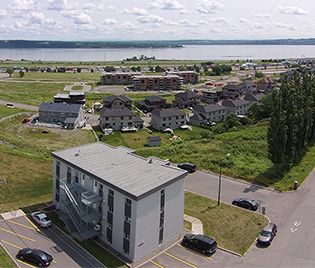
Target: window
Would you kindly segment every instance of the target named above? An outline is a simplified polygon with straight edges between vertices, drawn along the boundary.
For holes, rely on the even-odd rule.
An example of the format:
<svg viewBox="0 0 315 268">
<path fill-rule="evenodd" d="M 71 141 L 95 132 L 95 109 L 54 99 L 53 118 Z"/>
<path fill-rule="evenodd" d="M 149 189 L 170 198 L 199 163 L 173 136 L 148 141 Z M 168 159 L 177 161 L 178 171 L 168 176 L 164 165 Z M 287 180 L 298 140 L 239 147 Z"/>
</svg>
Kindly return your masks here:
<svg viewBox="0 0 315 268">
<path fill-rule="evenodd" d="M 125 117 L 121 117 L 121 120 L 125 119 L 123 118 Z"/>
<path fill-rule="evenodd" d="M 77 171 L 75 171 L 75 182 L 78 183 L 79 183 L 79 172 Z"/>
<path fill-rule="evenodd" d="M 130 199 L 126 198 L 125 206 L 125 210 L 124 213 L 125 217 L 130 218 L 131 218 L 131 207 L 132 201 Z"/>
<path fill-rule="evenodd" d="M 130 238 L 130 232 L 131 226 L 130 222 L 126 221 L 124 221 L 124 234 L 125 238 L 129 238 L 128 239 Z"/>
<path fill-rule="evenodd" d="M 82 186 L 86 185 L 85 184 L 85 176 L 86 175 L 82 174 L 81 183 Z"/>
<path fill-rule="evenodd" d="M 129 250 L 130 244 L 129 240 L 125 238 L 123 238 L 123 249 L 125 254 L 129 254 Z"/>
<path fill-rule="evenodd" d="M 71 183 L 71 174 L 72 176 L 71 172 L 71 168 L 69 167 L 67 167 L 67 183 Z"/>
<path fill-rule="evenodd" d="M 165 206 L 165 190 L 161 190 L 160 195 L 160 211 L 163 211 Z"/>
<path fill-rule="evenodd" d="M 99 196 L 103 198 L 103 186 L 104 185 L 100 184 L 99 192 Z"/>
<path fill-rule="evenodd" d="M 114 202 L 114 191 L 110 190 L 109 189 L 108 198 L 108 210 L 111 212 L 113 212 Z"/>
<path fill-rule="evenodd" d="M 60 190 L 60 181 L 58 178 L 56 181 L 56 192 L 58 192 L 59 194 Z"/>
<path fill-rule="evenodd" d="M 160 216 L 160 226 L 159 224 L 160 228 L 163 228 L 164 224 L 164 211 L 161 211 Z"/>
<path fill-rule="evenodd" d="M 164 228 L 160 228 L 159 233 L 159 244 L 162 244 L 163 242 Z"/>
<path fill-rule="evenodd" d="M 56 192 L 55 197 L 55 199 L 58 203 L 59 201 L 59 192 Z"/>
<path fill-rule="evenodd" d="M 112 229 L 111 229 L 107 227 L 107 229 L 106 236 L 109 243 L 112 243 Z"/>
<path fill-rule="evenodd" d="M 113 213 L 109 211 L 107 213 L 107 219 L 108 227 L 112 228 L 113 222 Z"/>
<path fill-rule="evenodd" d="M 165 200 L 165 191 L 164 189 L 160 191 L 160 215 L 159 232 L 159 244 L 163 243 L 164 229 L 164 216 Z"/>
<path fill-rule="evenodd" d="M 56 178 L 59 179 L 60 177 L 60 163 L 58 160 L 56 163 Z"/>
</svg>

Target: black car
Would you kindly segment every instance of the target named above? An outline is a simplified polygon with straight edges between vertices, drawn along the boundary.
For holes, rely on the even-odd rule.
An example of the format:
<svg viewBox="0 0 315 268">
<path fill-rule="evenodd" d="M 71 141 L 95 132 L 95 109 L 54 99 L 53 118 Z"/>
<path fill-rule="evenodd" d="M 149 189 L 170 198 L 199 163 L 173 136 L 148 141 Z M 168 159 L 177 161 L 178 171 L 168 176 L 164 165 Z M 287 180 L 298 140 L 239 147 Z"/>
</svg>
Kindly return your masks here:
<svg viewBox="0 0 315 268">
<path fill-rule="evenodd" d="M 258 203 L 257 201 L 245 198 L 240 198 L 238 199 L 234 199 L 232 203 L 234 205 L 247 209 L 254 211 L 256 211 L 258 208 Z"/>
<path fill-rule="evenodd" d="M 269 223 L 261 232 L 257 240 L 258 244 L 270 246 L 271 242 L 276 235 L 277 231 L 277 227 L 276 224 L 272 223 Z"/>
<path fill-rule="evenodd" d="M 182 243 L 183 246 L 187 247 L 200 252 L 206 255 L 210 255 L 214 254 L 217 248 L 217 243 L 214 239 L 207 236 L 198 234 L 199 235 L 190 234 L 188 234 L 184 236 Z"/>
<path fill-rule="evenodd" d="M 51 255 L 43 251 L 38 249 L 24 248 L 20 250 L 19 251 L 16 257 L 21 260 L 25 261 L 30 262 L 39 266 L 44 267 L 48 267 L 51 263 L 53 260 L 53 259 Z"/>
<path fill-rule="evenodd" d="M 176 166 L 187 171 L 190 173 L 192 173 L 196 171 L 196 165 L 195 165 L 191 163 L 181 163 Z"/>
</svg>

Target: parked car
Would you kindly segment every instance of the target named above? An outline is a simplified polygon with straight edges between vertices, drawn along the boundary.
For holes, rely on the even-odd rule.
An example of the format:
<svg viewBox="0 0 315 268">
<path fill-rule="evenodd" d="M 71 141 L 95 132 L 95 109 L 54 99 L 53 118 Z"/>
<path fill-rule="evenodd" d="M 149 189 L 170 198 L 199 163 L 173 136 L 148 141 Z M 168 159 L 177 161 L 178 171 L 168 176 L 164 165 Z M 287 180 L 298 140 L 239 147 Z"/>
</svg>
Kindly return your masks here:
<svg viewBox="0 0 315 268">
<path fill-rule="evenodd" d="M 272 223 L 269 223 L 261 232 L 257 240 L 258 243 L 262 245 L 270 245 L 272 241 L 276 235 L 277 231 L 277 227 L 276 224 Z"/>
<path fill-rule="evenodd" d="M 192 234 L 188 234 L 184 236 L 182 243 L 183 246 L 187 247 L 200 252 L 206 255 L 210 255 L 214 254 L 217 248 L 217 243 L 214 239 L 204 235 L 196 234 L 198 235 Z"/>
<path fill-rule="evenodd" d="M 182 169 L 186 170 L 190 173 L 192 173 L 196 171 L 196 165 L 195 165 L 191 163 L 181 163 L 176 166 Z"/>
<path fill-rule="evenodd" d="M 51 226 L 52 225 L 52 221 L 49 219 L 48 218 L 46 214 L 38 211 L 39 212 L 35 212 L 31 214 L 31 216 L 37 224 L 41 227 L 46 228 Z"/>
<path fill-rule="evenodd" d="M 234 199 L 232 203 L 234 205 L 247 209 L 254 211 L 256 211 L 258 208 L 258 203 L 257 201 L 245 198 L 240 198 L 238 199 Z"/>
<path fill-rule="evenodd" d="M 24 248 L 20 250 L 19 251 L 16 257 L 21 260 L 25 261 L 30 262 L 39 266 L 46 267 L 48 267 L 51 263 L 53 261 L 53 257 L 49 254 L 43 251 L 38 249 Z"/>
<path fill-rule="evenodd" d="M 7 102 L 6 107 L 10 108 L 14 108 L 14 105 L 12 103 L 8 103 Z"/>
</svg>

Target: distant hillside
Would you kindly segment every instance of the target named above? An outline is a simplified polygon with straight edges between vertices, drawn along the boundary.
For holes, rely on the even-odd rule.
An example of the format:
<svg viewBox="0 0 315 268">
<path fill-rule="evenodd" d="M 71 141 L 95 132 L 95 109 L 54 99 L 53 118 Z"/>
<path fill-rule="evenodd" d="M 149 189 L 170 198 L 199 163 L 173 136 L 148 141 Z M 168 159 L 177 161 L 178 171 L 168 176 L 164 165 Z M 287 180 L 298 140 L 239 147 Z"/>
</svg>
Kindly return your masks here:
<svg viewBox="0 0 315 268">
<path fill-rule="evenodd" d="M 136 41 L 66 41 L 42 41 L 20 40 L 0 40 L 0 48 L 47 48 L 60 48 L 64 49 L 69 48 L 169 48 L 167 47 L 178 48 L 182 47 L 185 45 L 315 45 L 315 38 L 310 38 L 308 39 L 290 39 L 256 40 L 158 40 Z"/>
</svg>

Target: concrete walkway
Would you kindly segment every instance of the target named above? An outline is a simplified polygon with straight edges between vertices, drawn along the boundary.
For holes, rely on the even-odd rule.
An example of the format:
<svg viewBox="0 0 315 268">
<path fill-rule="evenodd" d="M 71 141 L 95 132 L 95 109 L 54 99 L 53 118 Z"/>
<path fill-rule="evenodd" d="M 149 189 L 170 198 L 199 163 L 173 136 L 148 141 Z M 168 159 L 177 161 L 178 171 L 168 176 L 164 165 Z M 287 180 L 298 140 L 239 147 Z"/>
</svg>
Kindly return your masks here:
<svg viewBox="0 0 315 268">
<path fill-rule="evenodd" d="M 2 213 L 1 216 L 4 220 L 8 220 L 21 217 L 26 215 L 23 211 L 19 209 L 19 210 L 7 212 L 6 213 Z"/>
<path fill-rule="evenodd" d="M 195 234 L 203 234 L 203 226 L 202 222 L 198 219 L 194 217 L 186 215 L 184 215 L 184 220 L 190 222 L 192 227 L 191 228 L 192 233 Z"/>
</svg>

